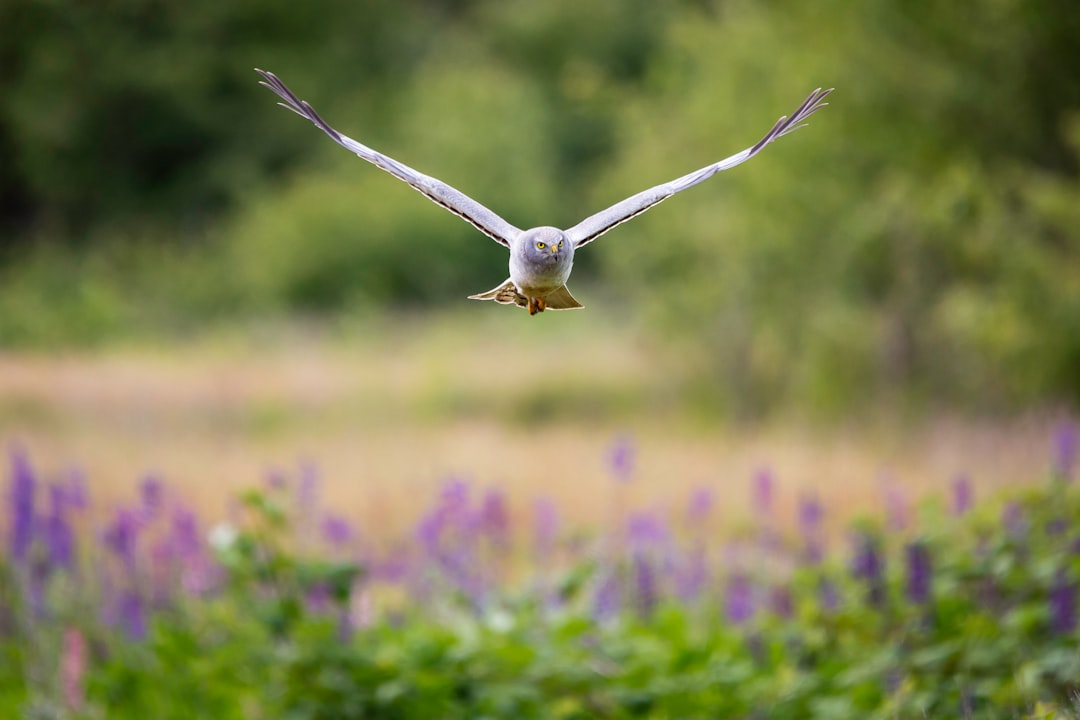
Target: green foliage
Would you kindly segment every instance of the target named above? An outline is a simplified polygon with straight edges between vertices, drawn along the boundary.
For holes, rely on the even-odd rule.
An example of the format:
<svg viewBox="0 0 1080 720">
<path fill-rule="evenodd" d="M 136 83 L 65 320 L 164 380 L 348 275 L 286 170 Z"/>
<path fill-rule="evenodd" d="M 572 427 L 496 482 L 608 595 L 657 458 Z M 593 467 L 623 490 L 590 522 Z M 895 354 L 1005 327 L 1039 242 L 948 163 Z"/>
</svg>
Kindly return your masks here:
<svg viewBox="0 0 1080 720">
<path fill-rule="evenodd" d="M 87 239 L 85 231 L 101 227 L 126 229 L 147 224 L 160 232 L 178 226 L 190 233 L 216 217 L 251 181 L 278 167 L 297 150 L 282 142 L 285 131 L 251 100 L 260 94 L 250 70 L 257 63 L 306 63 L 311 89 L 335 87 L 316 78 L 342 64 L 364 77 L 369 91 L 394 80 L 418 56 L 416 44 L 439 4 L 419 4 L 420 13 L 409 13 L 397 3 L 377 1 L 360 4 L 330 0 L 309 6 L 300 14 L 292 3 L 268 0 L 200 4 L 182 11 L 139 0 L 118 5 L 69 7 L 61 3 L 12 0 L 0 9 L 0 23 L 6 28 L 0 50 L 8 66 L 17 69 L 0 80 L 4 101 L 0 122 L 0 145 L 12 150 L 0 173 L 6 220 L 31 230 L 42 227 L 73 242 Z M 365 42 L 351 42 L 347 33 L 363 26 Z"/>
<path fill-rule="evenodd" d="M 718 401 L 738 413 L 756 414 L 784 402 L 829 415 L 863 401 L 918 390 L 923 397 L 997 409 L 1059 396 L 1078 398 L 1076 381 L 1061 374 L 1061 361 L 1075 362 L 1078 251 L 1075 212 L 1080 196 L 1073 172 L 1080 154 L 1070 123 L 1080 86 L 1070 80 L 1063 92 L 1028 73 L 1038 53 L 1025 54 L 1050 14 L 1067 26 L 1077 22 L 1076 12 L 1051 4 L 1036 10 L 1018 3 L 995 6 L 973 27 L 958 22 L 951 9 L 924 7 L 910 17 L 878 4 L 837 8 L 735 4 L 720 16 L 692 15 L 673 24 L 647 93 L 634 97 L 625 112 L 623 156 L 594 194 L 598 206 L 633 190 L 665 162 L 671 174 L 696 167 L 704 151 L 723 157 L 722 137 L 738 147 L 755 139 L 760 127 L 811 88 L 825 83 L 837 86 L 831 105 L 802 130 L 714 185 L 700 187 L 616 230 L 619 240 L 598 244 L 614 285 L 649 284 L 657 300 L 647 307 L 657 326 L 702 360 L 690 373 L 710 380 Z M 826 16 L 831 26 L 828 43 L 807 28 Z"/>
<path fill-rule="evenodd" d="M 314 592 L 324 596 L 339 612 L 347 605 L 353 587 L 364 578 L 364 569 L 353 561 L 329 561 L 317 558 L 300 558 L 283 545 L 291 535 L 290 516 L 276 499 L 260 492 L 248 492 L 243 498 L 243 504 L 252 516 L 247 529 L 219 549 L 222 564 L 229 573 L 230 581 L 241 593 L 252 587 L 265 586 L 271 590 L 266 601 L 255 606 L 255 616 L 274 637 L 288 637 L 302 617 L 305 603 Z"/>
</svg>

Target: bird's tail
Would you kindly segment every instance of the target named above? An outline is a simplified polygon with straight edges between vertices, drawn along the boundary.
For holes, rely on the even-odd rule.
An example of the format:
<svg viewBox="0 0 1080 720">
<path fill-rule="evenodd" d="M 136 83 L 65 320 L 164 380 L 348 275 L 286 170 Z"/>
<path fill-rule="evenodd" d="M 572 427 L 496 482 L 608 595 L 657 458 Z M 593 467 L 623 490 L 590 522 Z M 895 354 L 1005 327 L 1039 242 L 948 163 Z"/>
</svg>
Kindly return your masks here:
<svg viewBox="0 0 1080 720">
<path fill-rule="evenodd" d="M 496 287 L 486 292 L 468 296 L 469 299 L 482 300 L 492 300 L 501 304 L 513 304 L 525 308 L 529 307 L 529 299 L 520 293 L 512 281 L 508 279 Z M 555 310 L 579 309 L 584 307 L 571 294 L 565 284 L 543 298 L 545 308 Z"/>
<path fill-rule="evenodd" d="M 544 298 L 546 309 L 558 310 L 579 309 L 584 307 L 571 294 L 565 284 L 564 285 Z"/>
</svg>

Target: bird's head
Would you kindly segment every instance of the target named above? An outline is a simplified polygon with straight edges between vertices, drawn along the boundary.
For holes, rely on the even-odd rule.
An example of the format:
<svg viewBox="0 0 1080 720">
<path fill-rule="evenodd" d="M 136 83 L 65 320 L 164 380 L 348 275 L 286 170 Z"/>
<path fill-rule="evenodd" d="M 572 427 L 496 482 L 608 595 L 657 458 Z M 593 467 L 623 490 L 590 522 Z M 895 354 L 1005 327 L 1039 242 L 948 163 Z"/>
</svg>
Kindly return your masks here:
<svg viewBox="0 0 1080 720">
<path fill-rule="evenodd" d="M 552 265 L 562 263 L 569 263 L 573 257 L 573 244 L 560 229 L 552 227 L 538 227 L 524 232 L 519 238 L 520 248 L 522 254 L 526 260 L 533 264 L 544 265 Z"/>
</svg>

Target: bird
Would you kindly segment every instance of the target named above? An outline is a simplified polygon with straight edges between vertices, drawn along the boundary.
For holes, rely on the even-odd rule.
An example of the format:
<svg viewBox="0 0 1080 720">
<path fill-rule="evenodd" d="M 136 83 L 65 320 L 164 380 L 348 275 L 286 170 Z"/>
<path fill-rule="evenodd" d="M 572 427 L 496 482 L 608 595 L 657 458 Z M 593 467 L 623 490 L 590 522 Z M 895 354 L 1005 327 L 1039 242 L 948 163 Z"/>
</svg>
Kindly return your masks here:
<svg viewBox="0 0 1080 720">
<path fill-rule="evenodd" d="M 509 278 L 491 290 L 467 297 L 476 300 L 488 300 L 524 308 L 532 315 L 548 310 L 566 310 L 583 308 L 566 287 L 577 251 L 618 225 L 639 215 L 671 196 L 751 159 L 773 141 L 806 125 L 806 119 L 829 103 L 823 101 L 834 89 L 815 89 L 790 116 L 782 116 L 757 143 L 729 157 L 667 182 L 642 191 L 590 216 L 566 230 L 550 226 L 519 229 L 477 201 L 446 183 L 418 171 L 339 132 L 322 119 L 309 103 L 298 98 L 274 73 L 254 68 L 261 77 L 260 84 L 274 92 L 281 100 L 278 104 L 308 120 L 340 146 L 403 181 L 437 204 L 457 215 L 509 250 Z"/>
</svg>

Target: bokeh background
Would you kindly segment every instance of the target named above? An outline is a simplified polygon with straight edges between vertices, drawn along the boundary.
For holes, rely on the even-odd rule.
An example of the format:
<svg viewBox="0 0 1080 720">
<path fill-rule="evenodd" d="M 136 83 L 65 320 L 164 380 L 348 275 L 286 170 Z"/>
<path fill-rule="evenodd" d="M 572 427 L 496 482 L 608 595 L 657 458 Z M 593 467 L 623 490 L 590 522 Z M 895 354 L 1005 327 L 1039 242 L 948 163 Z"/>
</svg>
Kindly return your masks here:
<svg viewBox="0 0 1080 720">
<path fill-rule="evenodd" d="M 1080 389 L 1080 4 L 1074 0 L 817 0 L 187 0 L 0 0 L 0 718 L 828 718 L 1080 718 L 1080 498 L 1077 494 Z M 465 298 L 506 278 L 506 250 L 395 179 L 343 151 L 258 85 L 255 67 L 273 71 L 341 131 L 473 196 L 519 226 L 570 225 L 618 200 L 747 148 L 816 87 L 835 87 L 830 106 L 756 157 L 620 226 L 581 252 L 570 285 L 585 311 L 536 315 Z"/>
<path fill-rule="evenodd" d="M 988 486 L 1014 483 L 1045 466 L 1052 426 L 1077 410 L 1080 393 L 1080 8 L 1059 0 L 982 0 L 968 4 L 865 2 L 415 0 L 190 2 L 4 0 L 0 16 L 0 434 L 50 467 L 80 466 L 96 484 L 125 493 L 148 471 L 157 471 L 209 506 L 276 466 L 318 465 L 333 496 L 374 524 L 406 522 L 415 493 L 456 472 L 527 495 L 553 494 L 588 519 L 602 514 L 607 494 L 580 492 L 610 473 L 611 446 L 633 443 L 642 494 L 663 500 L 686 483 L 743 481 L 764 464 L 774 468 L 782 488 L 814 488 L 843 507 L 869 504 L 886 477 L 920 491 L 964 472 Z M 626 223 L 580 254 L 571 286 L 587 310 L 538 316 L 463 299 L 505 278 L 505 252 L 469 226 L 348 153 L 284 110 L 256 83 L 255 66 L 272 70 L 343 132 L 464 190 L 520 226 L 569 225 L 623 197 L 745 148 L 817 86 L 836 87 L 831 106 L 755 159 Z"/>
</svg>

